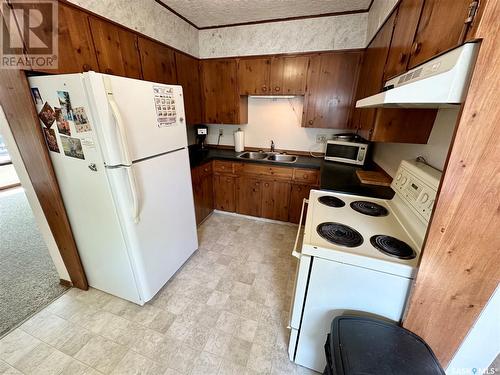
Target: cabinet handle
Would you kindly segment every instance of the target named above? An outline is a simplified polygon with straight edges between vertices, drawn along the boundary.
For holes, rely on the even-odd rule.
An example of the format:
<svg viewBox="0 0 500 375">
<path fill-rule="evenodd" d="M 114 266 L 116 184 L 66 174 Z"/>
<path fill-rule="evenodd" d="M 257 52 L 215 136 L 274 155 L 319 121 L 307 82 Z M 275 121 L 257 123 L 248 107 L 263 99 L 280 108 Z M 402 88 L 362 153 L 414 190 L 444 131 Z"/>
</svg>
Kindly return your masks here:
<svg viewBox="0 0 500 375">
<path fill-rule="evenodd" d="M 310 125 L 314 124 L 313 123 L 313 120 L 309 120 L 308 123 Z"/>
<path fill-rule="evenodd" d="M 267 87 L 266 86 L 262 86 L 261 90 L 264 92 L 268 91 L 267 90 Z"/>
<path fill-rule="evenodd" d="M 111 74 L 112 72 L 113 71 L 109 68 L 107 68 L 103 71 L 107 74 Z"/>
<path fill-rule="evenodd" d="M 280 91 L 280 87 L 276 86 L 275 89 L 276 92 L 279 92 Z"/>
<path fill-rule="evenodd" d="M 422 45 L 423 44 L 419 42 L 415 42 L 414 46 L 413 47 L 413 55 L 416 55 L 420 53 Z"/>
<path fill-rule="evenodd" d="M 91 66 L 88 64 L 83 64 L 82 69 L 85 73 L 86 72 L 90 70 L 91 70 Z"/>
<path fill-rule="evenodd" d="M 406 53 L 400 53 L 399 56 L 399 63 L 404 64 L 407 58 L 407 57 Z"/>
</svg>

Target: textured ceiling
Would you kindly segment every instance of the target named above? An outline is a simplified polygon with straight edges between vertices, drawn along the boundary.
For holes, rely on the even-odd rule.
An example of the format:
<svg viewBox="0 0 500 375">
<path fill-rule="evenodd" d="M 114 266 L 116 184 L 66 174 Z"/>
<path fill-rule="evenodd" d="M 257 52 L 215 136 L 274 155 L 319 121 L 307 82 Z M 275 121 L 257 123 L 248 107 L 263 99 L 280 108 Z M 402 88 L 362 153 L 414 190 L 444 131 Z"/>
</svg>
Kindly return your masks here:
<svg viewBox="0 0 500 375">
<path fill-rule="evenodd" d="M 235 0 L 159 0 L 176 12 L 200 28 L 214 26 L 219 26 L 242 23 L 305 16 L 310 16 L 349 11 L 366 10 L 370 4 L 371 0 L 255 0 L 251 1 Z"/>
</svg>

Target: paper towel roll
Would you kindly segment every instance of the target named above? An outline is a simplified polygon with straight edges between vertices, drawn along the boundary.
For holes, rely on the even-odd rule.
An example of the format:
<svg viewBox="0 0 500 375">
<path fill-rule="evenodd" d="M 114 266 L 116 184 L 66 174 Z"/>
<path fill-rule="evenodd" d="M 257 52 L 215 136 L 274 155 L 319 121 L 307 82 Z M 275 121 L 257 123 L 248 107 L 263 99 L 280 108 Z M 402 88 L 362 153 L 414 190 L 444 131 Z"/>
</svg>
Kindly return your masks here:
<svg viewBox="0 0 500 375">
<path fill-rule="evenodd" d="M 240 152 L 244 151 L 244 133 L 240 128 L 235 132 L 234 133 L 234 140 L 235 150 L 236 152 Z"/>
</svg>

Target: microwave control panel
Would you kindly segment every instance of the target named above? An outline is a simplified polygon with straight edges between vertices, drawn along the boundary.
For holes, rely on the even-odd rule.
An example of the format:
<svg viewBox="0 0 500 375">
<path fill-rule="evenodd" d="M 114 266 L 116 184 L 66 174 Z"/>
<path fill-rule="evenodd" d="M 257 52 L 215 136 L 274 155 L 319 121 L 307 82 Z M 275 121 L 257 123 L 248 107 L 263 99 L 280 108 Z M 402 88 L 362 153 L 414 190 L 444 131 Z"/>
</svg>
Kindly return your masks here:
<svg viewBox="0 0 500 375">
<path fill-rule="evenodd" d="M 441 175 L 441 173 L 433 168 L 421 163 L 403 161 L 400 166 L 391 185 L 398 195 L 411 204 L 413 209 L 425 222 L 429 222 L 433 208 Z"/>
</svg>

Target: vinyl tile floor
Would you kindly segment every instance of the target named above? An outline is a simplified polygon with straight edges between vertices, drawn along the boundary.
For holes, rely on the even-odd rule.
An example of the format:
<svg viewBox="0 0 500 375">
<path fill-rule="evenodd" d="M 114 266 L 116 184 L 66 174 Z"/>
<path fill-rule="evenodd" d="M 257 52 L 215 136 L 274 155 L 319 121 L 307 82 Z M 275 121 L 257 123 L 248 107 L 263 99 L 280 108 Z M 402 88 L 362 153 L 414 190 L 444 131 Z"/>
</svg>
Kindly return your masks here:
<svg viewBox="0 0 500 375">
<path fill-rule="evenodd" d="M 94 289 L 87 291 L 72 289 L 6 336 L 0 342 L 0 374 L 63 374 L 74 375 L 113 374 L 204 374 L 314 374 L 314 372 L 290 362 L 287 355 L 289 332 L 286 328 L 296 265 L 291 254 L 297 226 L 272 223 L 224 214 L 215 213 L 201 225 L 198 232 L 200 248 L 154 298 L 142 307 Z"/>
</svg>

